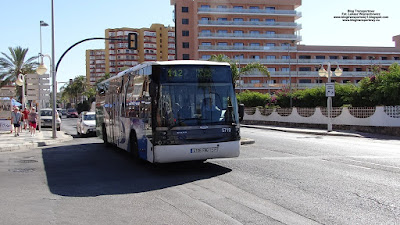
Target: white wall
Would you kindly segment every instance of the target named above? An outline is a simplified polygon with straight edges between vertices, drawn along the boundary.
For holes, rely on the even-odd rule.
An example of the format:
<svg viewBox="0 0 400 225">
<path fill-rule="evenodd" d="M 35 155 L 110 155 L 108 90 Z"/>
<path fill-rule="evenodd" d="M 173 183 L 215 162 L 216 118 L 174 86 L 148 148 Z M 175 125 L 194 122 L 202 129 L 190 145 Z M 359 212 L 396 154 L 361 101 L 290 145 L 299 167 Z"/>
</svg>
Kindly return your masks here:
<svg viewBox="0 0 400 225">
<path fill-rule="evenodd" d="M 337 125 L 351 125 L 385 127 L 400 127 L 400 106 L 390 108 L 386 106 L 386 110 L 392 110 L 395 112 L 389 115 L 385 112 L 385 106 L 379 106 L 375 108 L 375 112 L 370 116 L 366 118 L 358 118 L 350 114 L 349 108 L 343 107 L 340 115 L 335 118 L 332 118 L 332 124 Z M 292 113 L 288 116 L 282 116 L 277 113 L 275 108 L 270 116 L 266 116 L 262 115 L 258 107 L 253 115 L 245 113 L 244 120 L 263 121 L 285 122 L 296 123 L 323 124 L 327 124 L 328 118 L 323 115 L 320 108 L 316 108 L 315 112 L 312 116 L 308 117 L 300 116 L 297 112 L 297 108 L 293 108 Z M 360 114 L 364 114 L 362 112 L 363 108 L 359 108 Z"/>
</svg>

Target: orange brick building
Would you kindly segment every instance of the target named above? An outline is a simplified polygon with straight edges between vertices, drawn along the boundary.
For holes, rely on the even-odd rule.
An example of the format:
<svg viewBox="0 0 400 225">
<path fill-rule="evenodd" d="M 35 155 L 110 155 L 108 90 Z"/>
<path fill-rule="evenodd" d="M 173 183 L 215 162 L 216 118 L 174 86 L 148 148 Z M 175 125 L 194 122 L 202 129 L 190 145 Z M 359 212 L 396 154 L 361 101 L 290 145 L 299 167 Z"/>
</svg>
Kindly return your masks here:
<svg viewBox="0 0 400 225">
<path fill-rule="evenodd" d="M 370 68 L 377 67 L 385 70 L 394 62 L 400 63 L 400 35 L 393 37 L 396 47 L 365 47 L 343 46 L 316 46 L 298 45 L 302 39 L 299 33 L 302 26 L 295 21 L 301 17 L 301 13 L 295 10 L 302 4 L 301 0 L 229 0 L 171 0 L 171 4 L 175 6 L 176 54 L 176 59 L 200 59 L 207 60 L 213 55 L 224 54 L 237 62 L 239 67 L 252 62 L 259 62 L 268 67 L 271 77 L 267 79 L 258 74 L 243 75 L 237 89 L 245 89 L 263 92 L 271 92 L 290 86 L 300 89 L 321 85 L 326 82 L 326 78 L 320 78 L 317 71 L 321 64 L 331 63 L 333 71 L 338 64 L 344 71 L 341 77 L 332 77 L 332 81 L 340 83 L 356 83 L 364 77 L 371 75 Z"/>
</svg>

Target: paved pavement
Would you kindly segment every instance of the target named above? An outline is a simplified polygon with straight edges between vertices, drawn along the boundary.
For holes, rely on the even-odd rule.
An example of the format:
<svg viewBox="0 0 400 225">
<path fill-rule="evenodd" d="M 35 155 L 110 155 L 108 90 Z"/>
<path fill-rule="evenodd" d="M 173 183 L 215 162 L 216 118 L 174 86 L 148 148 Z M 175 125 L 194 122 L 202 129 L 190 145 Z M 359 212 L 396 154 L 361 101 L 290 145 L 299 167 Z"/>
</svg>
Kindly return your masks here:
<svg viewBox="0 0 400 225">
<path fill-rule="evenodd" d="M 45 131 L 37 132 L 35 137 L 31 137 L 29 132 L 24 130 L 18 137 L 14 137 L 14 133 L 6 132 L 0 133 L 0 152 L 5 151 L 9 151 L 28 148 L 33 147 L 37 147 L 51 145 L 57 143 L 73 140 L 72 136 L 67 134 L 62 131 L 57 131 L 57 138 L 55 139 L 52 138 L 52 131 Z M 241 127 L 246 127 L 260 129 L 265 129 L 285 132 L 298 133 L 317 135 L 345 136 L 354 137 L 365 137 L 371 135 L 371 134 L 362 133 L 349 131 L 334 131 L 328 132 L 327 130 L 307 128 L 291 128 L 274 126 L 258 125 L 246 125 L 242 124 Z M 243 137 L 241 141 L 241 145 L 248 144 L 253 144 L 255 140 Z"/>
<path fill-rule="evenodd" d="M 62 131 L 57 131 L 57 138 L 53 139 L 52 136 L 52 131 L 44 131 L 38 132 L 38 130 L 33 138 L 27 130 L 23 130 L 18 137 L 13 136 L 16 133 L 4 132 L 0 132 L 0 152 L 31 148 L 33 147 L 37 147 L 50 145 L 62 142 L 69 141 L 73 139 L 73 137 L 67 134 Z"/>
</svg>

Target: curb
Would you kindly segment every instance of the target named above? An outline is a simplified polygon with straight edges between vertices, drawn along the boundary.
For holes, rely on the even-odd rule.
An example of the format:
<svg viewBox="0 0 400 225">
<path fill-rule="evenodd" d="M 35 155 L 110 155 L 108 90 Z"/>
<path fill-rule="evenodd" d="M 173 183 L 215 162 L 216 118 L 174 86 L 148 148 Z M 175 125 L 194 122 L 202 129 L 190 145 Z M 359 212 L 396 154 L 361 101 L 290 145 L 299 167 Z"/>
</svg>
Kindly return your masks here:
<svg viewBox="0 0 400 225">
<path fill-rule="evenodd" d="M 358 137 L 364 137 L 363 135 L 352 133 L 347 133 L 334 131 L 328 132 L 329 131 L 324 131 L 314 130 L 316 131 L 311 130 L 307 130 L 291 128 L 286 128 L 274 127 L 266 126 L 248 125 L 242 124 L 239 126 L 243 127 L 259 129 L 271 130 L 276 131 L 286 132 L 291 133 L 298 133 L 307 134 L 318 135 L 335 136 L 339 136 Z"/>
<path fill-rule="evenodd" d="M 242 139 L 240 140 L 240 144 L 243 145 L 254 144 L 255 142 L 255 140 L 247 138 Z"/>
<path fill-rule="evenodd" d="M 54 144 L 60 143 L 73 140 L 73 138 L 71 135 L 63 134 L 62 133 L 62 137 L 58 137 L 58 138 L 54 140 L 52 139 L 44 139 L 28 142 L 21 144 L 17 144 L 12 146 L 4 147 L 0 147 L 0 152 L 6 152 L 16 150 L 27 149 L 53 145 Z"/>
</svg>

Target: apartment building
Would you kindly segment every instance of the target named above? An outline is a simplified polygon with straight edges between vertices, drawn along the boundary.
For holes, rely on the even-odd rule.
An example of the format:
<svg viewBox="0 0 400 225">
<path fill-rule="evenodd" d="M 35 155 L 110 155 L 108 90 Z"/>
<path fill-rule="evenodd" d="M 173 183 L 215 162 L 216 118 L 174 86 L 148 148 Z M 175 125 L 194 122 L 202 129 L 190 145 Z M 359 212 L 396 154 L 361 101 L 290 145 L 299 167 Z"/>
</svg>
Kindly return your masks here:
<svg viewBox="0 0 400 225">
<path fill-rule="evenodd" d="M 88 49 L 90 50 L 86 50 L 86 80 L 87 84 L 91 85 L 95 85 L 96 82 L 100 79 L 105 76 L 105 66 L 106 68 L 105 60 L 105 50 L 103 49 Z"/>
<path fill-rule="evenodd" d="M 376 67 L 386 69 L 394 62 L 399 62 L 400 52 L 400 35 L 392 38 L 396 43 L 396 47 L 366 47 L 344 46 L 316 46 L 298 45 L 302 39 L 299 33 L 302 27 L 295 21 L 303 15 L 296 10 L 301 4 L 302 0 L 250 0 L 246 1 L 238 0 L 171 0 L 171 5 L 175 6 L 176 54 L 176 59 L 198 59 L 207 60 L 213 55 L 224 54 L 237 62 L 240 67 L 252 62 L 259 62 L 268 67 L 271 76 L 268 80 L 260 74 L 243 75 L 236 89 L 245 89 L 263 92 L 271 92 L 289 87 L 300 89 L 323 85 L 327 78 L 320 78 L 317 71 L 322 64 L 331 63 L 333 71 L 339 65 L 344 71 L 342 76 L 331 79 L 339 83 L 345 83 L 349 82 L 356 83 L 364 77 L 371 74 L 371 68 Z"/>
<path fill-rule="evenodd" d="M 126 69 L 146 61 L 166 61 L 175 59 L 175 31 L 173 27 L 166 27 L 161 24 L 152 24 L 150 28 L 123 28 L 105 29 L 105 37 L 107 38 L 124 39 L 120 41 L 106 41 L 105 48 L 105 73 L 108 73 L 113 76 Z M 128 42 L 126 41 L 129 33 L 136 33 L 138 37 L 137 44 L 137 50 L 128 49 Z"/>
</svg>

